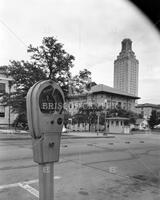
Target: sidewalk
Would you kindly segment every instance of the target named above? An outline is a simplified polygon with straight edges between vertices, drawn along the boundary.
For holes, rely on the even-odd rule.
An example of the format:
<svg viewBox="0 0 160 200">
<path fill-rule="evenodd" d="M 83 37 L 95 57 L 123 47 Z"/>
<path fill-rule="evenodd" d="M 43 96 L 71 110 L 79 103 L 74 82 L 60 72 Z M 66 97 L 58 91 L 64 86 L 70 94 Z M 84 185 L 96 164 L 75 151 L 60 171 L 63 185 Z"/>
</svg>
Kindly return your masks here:
<svg viewBox="0 0 160 200">
<path fill-rule="evenodd" d="M 19 130 L 9 129 L 11 130 L 7 129 L 0 129 L 0 140 L 18 140 L 31 139 L 31 137 L 28 131 Z M 115 136 L 111 134 L 104 135 L 103 133 L 87 132 L 65 132 L 67 133 L 62 133 L 62 139 L 68 139 L 73 138 L 77 139 L 82 138 L 114 138 Z"/>
<path fill-rule="evenodd" d="M 0 129 L 0 140 L 13 140 L 11 139 L 15 140 L 14 139 L 16 140 L 31 139 L 31 135 L 30 137 L 29 132 L 21 130 L 20 132 L 20 130 L 8 129 Z"/>
</svg>

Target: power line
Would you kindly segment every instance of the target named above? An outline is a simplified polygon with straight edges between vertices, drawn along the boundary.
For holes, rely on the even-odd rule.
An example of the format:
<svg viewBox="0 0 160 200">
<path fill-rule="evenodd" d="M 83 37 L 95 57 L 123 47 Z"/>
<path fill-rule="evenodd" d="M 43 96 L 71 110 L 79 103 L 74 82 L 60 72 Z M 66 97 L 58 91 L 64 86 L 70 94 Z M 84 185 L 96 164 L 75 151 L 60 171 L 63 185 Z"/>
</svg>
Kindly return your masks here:
<svg viewBox="0 0 160 200">
<path fill-rule="evenodd" d="M 27 47 L 27 46 L 23 40 L 10 28 L 7 24 L 0 19 L 0 23 L 5 26 L 10 33 L 13 34 L 16 39 L 22 44 L 26 47 Z"/>
</svg>

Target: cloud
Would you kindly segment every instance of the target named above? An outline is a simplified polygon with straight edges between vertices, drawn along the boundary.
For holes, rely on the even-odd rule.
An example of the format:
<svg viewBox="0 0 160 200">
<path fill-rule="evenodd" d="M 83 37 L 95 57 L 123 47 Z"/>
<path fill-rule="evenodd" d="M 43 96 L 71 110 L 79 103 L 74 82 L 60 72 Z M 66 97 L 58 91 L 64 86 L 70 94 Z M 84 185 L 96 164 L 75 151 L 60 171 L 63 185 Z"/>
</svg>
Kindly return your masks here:
<svg viewBox="0 0 160 200">
<path fill-rule="evenodd" d="M 27 45 L 32 44 L 36 46 L 40 44 L 44 36 L 55 36 L 59 42 L 63 43 L 67 52 L 75 56 L 75 66 L 72 72 L 76 73 L 87 66 L 92 73 L 93 79 L 97 82 L 113 86 L 113 75 L 114 61 L 121 50 L 121 42 L 125 37 L 130 38 L 133 42 L 132 46 L 136 56 L 139 61 L 139 78 L 140 82 L 139 87 L 140 95 L 146 99 L 147 97 L 147 92 L 152 93 L 153 100 L 158 98 L 157 93 L 152 87 L 154 87 L 160 78 L 160 72 L 159 68 L 160 64 L 160 37 L 157 31 L 150 22 L 139 10 L 126 0 L 50 0 L 34 0 L 30 1 L 22 0 L 16 0 L 12 1 L 8 0 L 2 0 L 1 2 L 0 19 L 4 21 Z M 0 23 L 0 34 L 3 35 L 3 39 L 0 39 L 0 45 L 3 50 L 0 55 L 0 64 L 5 64 L 11 59 L 27 59 L 26 47 L 10 32 Z M 148 79 L 152 76 L 153 79 Z"/>
<path fill-rule="evenodd" d="M 147 78 L 149 79 L 140 80 L 139 85 L 139 96 L 141 97 L 141 101 L 140 99 L 139 102 L 146 103 L 151 102 L 156 104 L 160 104 L 160 93 L 159 91 L 160 79 L 151 78 Z"/>
</svg>

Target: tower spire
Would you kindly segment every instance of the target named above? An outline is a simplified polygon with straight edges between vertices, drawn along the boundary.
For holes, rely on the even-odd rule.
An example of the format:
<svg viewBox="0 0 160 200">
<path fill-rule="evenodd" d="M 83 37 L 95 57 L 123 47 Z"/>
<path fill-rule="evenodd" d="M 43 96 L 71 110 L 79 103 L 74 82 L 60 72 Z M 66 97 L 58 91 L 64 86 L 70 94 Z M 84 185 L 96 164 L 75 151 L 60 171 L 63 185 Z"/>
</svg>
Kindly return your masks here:
<svg viewBox="0 0 160 200">
<path fill-rule="evenodd" d="M 128 50 L 132 51 L 132 41 L 128 38 L 127 38 L 123 40 L 122 43 L 122 51 L 130 51 Z"/>
</svg>

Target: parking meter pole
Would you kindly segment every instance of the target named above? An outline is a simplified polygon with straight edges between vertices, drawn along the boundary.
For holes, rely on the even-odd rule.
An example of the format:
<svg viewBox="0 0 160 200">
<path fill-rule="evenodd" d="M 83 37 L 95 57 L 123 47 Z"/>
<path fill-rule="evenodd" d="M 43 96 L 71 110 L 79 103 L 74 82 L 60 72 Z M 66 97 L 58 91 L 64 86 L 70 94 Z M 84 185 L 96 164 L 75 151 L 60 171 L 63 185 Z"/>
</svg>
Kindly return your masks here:
<svg viewBox="0 0 160 200">
<path fill-rule="evenodd" d="M 54 163 L 52 162 L 53 163 L 39 164 L 39 200 L 54 200 L 54 188 L 53 190 L 54 184 L 54 171 L 53 166 L 54 168 Z"/>
</svg>

